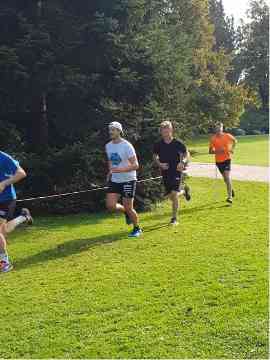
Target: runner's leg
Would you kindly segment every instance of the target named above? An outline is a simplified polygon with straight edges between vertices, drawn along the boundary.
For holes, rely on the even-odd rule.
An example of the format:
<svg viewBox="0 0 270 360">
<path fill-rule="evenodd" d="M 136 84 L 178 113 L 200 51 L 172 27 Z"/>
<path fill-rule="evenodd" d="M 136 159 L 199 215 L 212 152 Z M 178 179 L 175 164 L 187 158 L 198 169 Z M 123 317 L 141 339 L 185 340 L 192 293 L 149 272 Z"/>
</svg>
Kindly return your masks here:
<svg viewBox="0 0 270 360">
<path fill-rule="evenodd" d="M 0 219 L 0 261 L 8 261 L 7 244 L 6 239 L 4 233 L 5 235 L 5 226 L 7 221 L 4 219 Z"/>
<path fill-rule="evenodd" d="M 114 212 L 114 211 L 119 212 L 125 213 L 125 209 L 124 206 L 119 203 L 118 203 L 120 196 L 120 194 L 114 193 L 107 193 L 106 198 L 106 206 L 109 211 Z"/>
<path fill-rule="evenodd" d="M 124 196 L 123 200 L 124 212 L 126 212 L 131 221 L 135 228 L 136 227 L 137 227 L 139 222 L 138 219 L 138 215 L 135 209 L 134 208 L 134 198 L 125 198 Z"/>
<path fill-rule="evenodd" d="M 179 208 L 179 192 L 175 191 L 171 191 L 170 195 L 169 196 L 169 197 L 172 202 L 172 218 L 175 219 L 177 218 L 177 216 Z"/>
<path fill-rule="evenodd" d="M 231 171 L 229 171 L 225 170 L 222 175 L 223 175 L 223 178 L 227 188 L 228 198 L 231 199 L 232 197 L 232 184 L 231 175 Z"/>
</svg>

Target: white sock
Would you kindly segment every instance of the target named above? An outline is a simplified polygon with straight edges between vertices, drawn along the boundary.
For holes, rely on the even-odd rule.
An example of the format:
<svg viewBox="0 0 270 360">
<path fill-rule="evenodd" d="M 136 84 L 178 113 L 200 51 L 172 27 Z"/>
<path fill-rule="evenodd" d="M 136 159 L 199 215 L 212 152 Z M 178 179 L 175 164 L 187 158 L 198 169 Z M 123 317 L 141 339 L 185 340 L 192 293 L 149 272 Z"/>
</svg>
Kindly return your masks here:
<svg viewBox="0 0 270 360">
<path fill-rule="evenodd" d="M 10 221 L 6 224 L 6 232 L 9 233 L 10 233 L 15 230 L 16 227 L 23 223 L 27 221 L 26 217 L 21 215 L 16 218 Z"/>
<path fill-rule="evenodd" d="M 17 226 L 27 221 L 26 217 L 21 215 L 21 216 L 16 217 L 18 218 L 13 219 L 14 224 Z"/>
</svg>

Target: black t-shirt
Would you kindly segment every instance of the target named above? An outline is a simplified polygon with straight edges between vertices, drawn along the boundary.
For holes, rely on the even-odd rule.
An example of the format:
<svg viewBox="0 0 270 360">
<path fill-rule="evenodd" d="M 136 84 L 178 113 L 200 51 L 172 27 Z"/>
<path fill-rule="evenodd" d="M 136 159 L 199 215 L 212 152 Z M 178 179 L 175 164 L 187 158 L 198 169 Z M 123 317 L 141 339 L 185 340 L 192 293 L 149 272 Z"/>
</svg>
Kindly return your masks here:
<svg viewBox="0 0 270 360">
<path fill-rule="evenodd" d="M 181 159 L 180 156 L 186 154 L 187 150 L 186 145 L 181 142 L 175 139 L 173 139 L 171 143 L 167 143 L 162 140 L 154 145 L 154 154 L 158 155 L 161 163 L 168 163 L 169 165 L 169 169 L 164 171 L 163 169 L 162 174 L 163 176 L 180 174 L 177 170 L 177 166 Z"/>
</svg>

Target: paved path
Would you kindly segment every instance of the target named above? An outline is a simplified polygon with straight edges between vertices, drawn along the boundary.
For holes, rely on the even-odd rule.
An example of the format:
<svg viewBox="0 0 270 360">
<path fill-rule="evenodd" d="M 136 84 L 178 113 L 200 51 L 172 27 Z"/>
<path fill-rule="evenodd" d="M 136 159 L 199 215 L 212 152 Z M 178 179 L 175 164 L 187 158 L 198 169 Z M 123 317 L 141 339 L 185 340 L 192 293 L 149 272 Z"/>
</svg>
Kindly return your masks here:
<svg viewBox="0 0 270 360">
<path fill-rule="evenodd" d="M 269 167 L 256 166 L 236 165 L 232 165 L 232 178 L 236 180 L 245 181 L 250 181 L 269 182 Z M 203 177 L 216 178 L 216 172 L 214 164 L 199 163 L 191 163 L 188 171 L 189 175 L 196 177 Z M 220 175 L 218 172 L 218 176 L 220 179 Z"/>
</svg>

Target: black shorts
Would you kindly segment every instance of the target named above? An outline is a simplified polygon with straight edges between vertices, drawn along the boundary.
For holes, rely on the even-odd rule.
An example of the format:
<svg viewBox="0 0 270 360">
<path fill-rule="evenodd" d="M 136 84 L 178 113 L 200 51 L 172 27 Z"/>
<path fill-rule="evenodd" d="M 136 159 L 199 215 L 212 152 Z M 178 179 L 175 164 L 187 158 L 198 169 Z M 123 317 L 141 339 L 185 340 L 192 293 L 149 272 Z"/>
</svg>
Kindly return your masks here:
<svg viewBox="0 0 270 360">
<path fill-rule="evenodd" d="M 108 188 L 107 193 L 115 193 L 120 195 L 124 198 L 133 198 L 135 197 L 136 189 L 136 180 L 132 181 L 123 183 L 117 183 L 110 181 L 108 184 Z"/>
<path fill-rule="evenodd" d="M 6 202 L 0 203 L 0 219 L 9 221 L 9 220 L 13 219 L 14 214 L 16 207 L 16 200 L 12 200 Z"/>
<path fill-rule="evenodd" d="M 220 163 L 216 163 L 216 165 L 222 175 L 225 171 L 231 171 L 231 159 L 229 159 L 225 161 Z"/>
<path fill-rule="evenodd" d="M 182 179 L 183 174 L 175 174 L 177 175 L 169 176 L 163 176 L 163 182 L 165 189 L 165 195 L 167 195 L 171 193 L 173 191 L 180 192 L 181 189 Z"/>
</svg>

